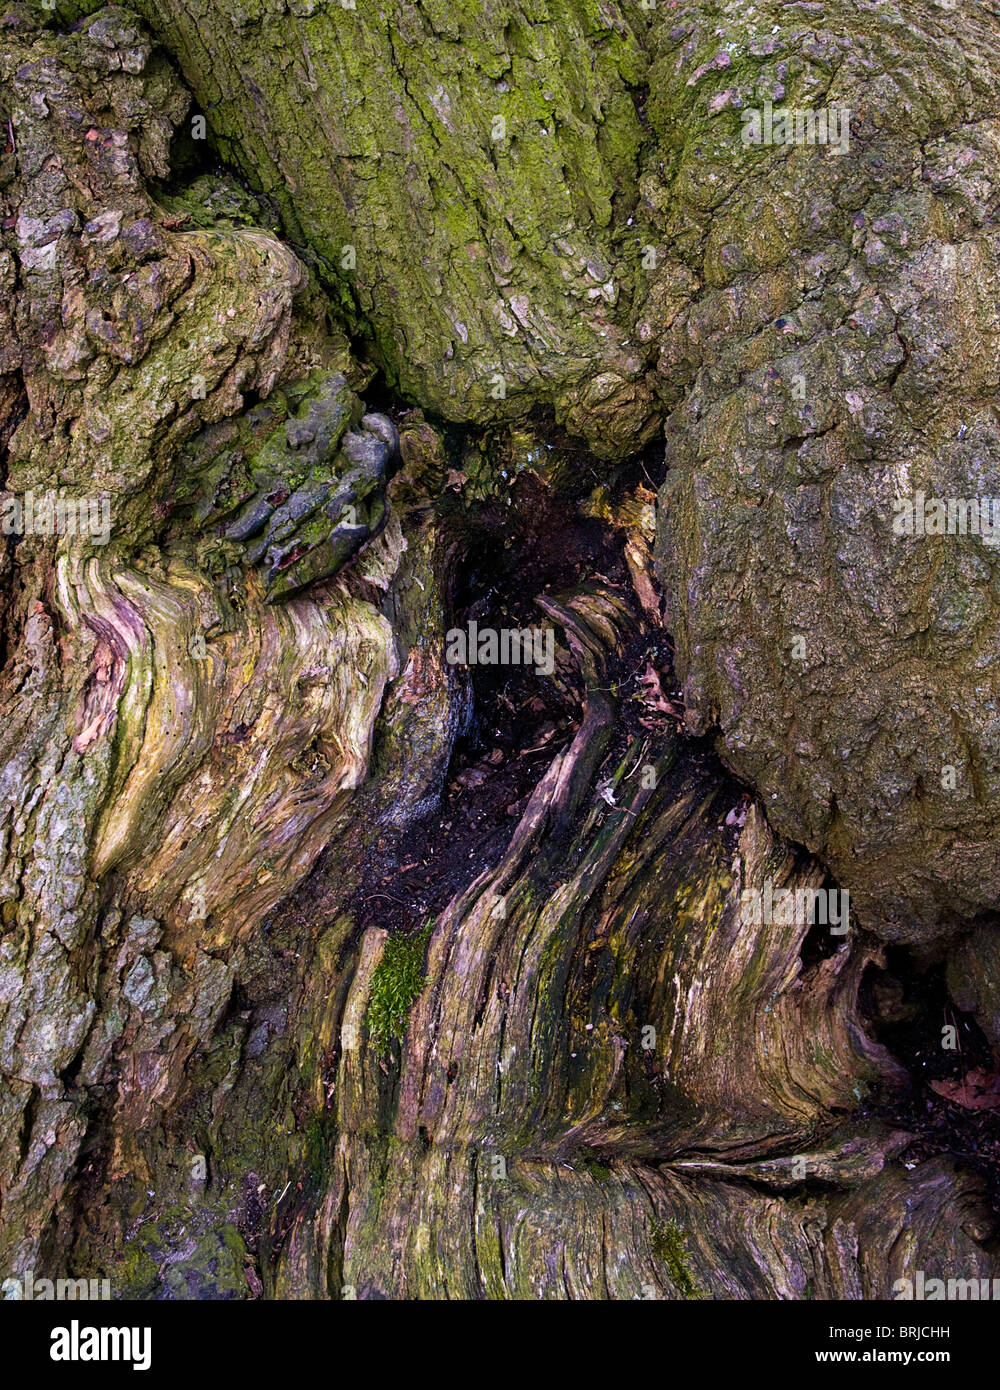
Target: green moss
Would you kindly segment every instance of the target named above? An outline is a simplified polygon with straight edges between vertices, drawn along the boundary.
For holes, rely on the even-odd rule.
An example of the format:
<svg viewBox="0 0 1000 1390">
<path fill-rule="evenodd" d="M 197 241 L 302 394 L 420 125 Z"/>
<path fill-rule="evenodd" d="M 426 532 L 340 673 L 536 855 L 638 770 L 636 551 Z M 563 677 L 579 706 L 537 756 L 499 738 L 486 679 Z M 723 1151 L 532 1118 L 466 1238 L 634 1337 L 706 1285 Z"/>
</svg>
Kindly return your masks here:
<svg viewBox="0 0 1000 1390">
<path fill-rule="evenodd" d="M 279 232 L 276 215 L 258 198 L 226 174 L 199 175 L 184 188 L 160 196 L 162 204 L 173 216 L 186 216 L 188 220 L 183 225 L 185 230 L 197 228 L 213 231 L 219 228 L 254 227 L 270 229 L 274 233 Z"/>
<path fill-rule="evenodd" d="M 589 1173 L 594 1180 L 600 1183 L 611 1182 L 612 1173 L 610 1168 L 591 1157 L 576 1160 L 576 1166 Z"/>
<path fill-rule="evenodd" d="M 686 1233 L 673 1221 L 664 1222 L 656 1221 L 652 1229 L 651 1247 L 654 1255 L 666 1265 L 672 1282 L 684 1298 L 698 1299 L 705 1295 L 696 1282 L 687 1264 L 689 1256 L 686 1246 Z"/>
<path fill-rule="evenodd" d="M 430 918 L 421 930 L 408 936 L 392 936 L 386 941 L 381 961 L 373 974 L 366 1018 L 371 1046 L 379 1056 L 388 1055 L 393 1037 L 402 1040 L 411 1006 L 423 987 L 425 951 L 434 925 Z"/>
<path fill-rule="evenodd" d="M 330 1136 L 321 1118 L 314 1116 L 307 1123 L 303 1139 L 303 1162 L 312 1183 L 319 1187 L 329 1167 L 331 1146 Z"/>
<path fill-rule="evenodd" d="M 158 1272 L 158 1265 L 149 1252 L 137 1242 L 128 1241 L 121 1252 L 120 1263 L 110 1271 L 113 1291 L 116 1297 L 132 1300 L 146 1297 L 155 1289 Z"/>
</svg>

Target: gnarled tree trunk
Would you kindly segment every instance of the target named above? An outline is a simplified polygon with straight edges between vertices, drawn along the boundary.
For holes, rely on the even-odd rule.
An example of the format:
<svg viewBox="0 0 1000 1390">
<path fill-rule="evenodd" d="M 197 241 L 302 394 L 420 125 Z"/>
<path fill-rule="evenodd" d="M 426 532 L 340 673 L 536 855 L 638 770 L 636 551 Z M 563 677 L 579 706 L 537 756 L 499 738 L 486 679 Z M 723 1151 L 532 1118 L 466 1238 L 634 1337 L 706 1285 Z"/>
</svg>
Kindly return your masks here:
<svg viewBox="0 0 1000 1390">
<path fill-rule="evenodd" d="M 995 451 L 997 18 L 934 6 L 759 5 L 750 20 L 717 3 L 316 4 L 136 2 L 134 11 L 70 4 L 40 17 L 15 3 L 2 17 L 0 440 L 5 453 L 0 764 L 0 1272 L 103 1278 L 121 1298 L 877 1298 L 917 1271 L 993 1275 L 991 1046 L 997 1045 L 996 551 L 975 535 L 907 549 L 892 532 L 892 499 L 911 488 L 971 497 Z M 850 147 L 757 148 L 741 138 L 741 113 L 767 101 L 851 111 Z M 449 659 L 447 637 L 474 624 L 551 641 L 514 667 Z M 746 905 L 826 901 L 831 871 L 853 910 L 835 921 Z M 977 1119 L 976 1162 L 958 1140 Z"/>
</svg>

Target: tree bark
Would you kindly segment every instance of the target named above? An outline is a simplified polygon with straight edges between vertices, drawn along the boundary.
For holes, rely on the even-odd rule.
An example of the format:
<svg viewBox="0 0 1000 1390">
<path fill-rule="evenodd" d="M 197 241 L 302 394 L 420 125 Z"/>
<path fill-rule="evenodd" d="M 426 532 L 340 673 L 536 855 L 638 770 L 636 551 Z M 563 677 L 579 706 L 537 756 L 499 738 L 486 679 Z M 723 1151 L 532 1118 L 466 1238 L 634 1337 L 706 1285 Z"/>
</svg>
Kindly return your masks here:
<svg viewBox="0 0 1000 1390">
<path fill-rule="evenodd" d="M 795 914 L 748 921 L 747 896 L 825 889 L 865 838 L 830 815 L 803 832 L 799 782 L 777 807 L 772 752 L 795 692 L 767 708 L 787 613 L 713 527 L 713 507 L 734 476 L 753 510 L 731 373 L 754 372 L 757 301 L 771 275 L 774 317 L 809 300 L 748 251 L 755 219 L 736 232 L 701 175 L 710 119 L 691 92 L 733 80 L 707 3 L 652 17 L 603 4 L 391 7 L 388 17 L 296 0 L 280 13 L 142 0 L 137 10 L 65 8 L 47 28 L 14 5 L 0 34 L 3 104 L 0 421 L 6 480 L 2 587 L 0 925 L 0 1271 L 107 1278 L 121 1298 L 878 1298 L 918 1268 L 992 1276 L 992 1210 L 982 1169 L 914 1146 L 900 1099 L 914 1080 L 881 1039 L 869 986 L 887 977 L 887 921 L 874 912 L 842 934 Z M 920 928 L 958 1003 L 995 1029 L 997 968 L 980 900 L 959 905 L 963 943 L 950 951 L 953 914 L 928 913 Z M 470 621 L 524 627 L 527 613 L 556 643 L 549 674 L 498 678 L 449 664 L 445 633 Z M 26 501 L 59 491 L 111 506 L 108 535 L 24 526 Z M 767 611 L 757 667 L 712 601 L 717 576 L 736 574 Z M 844 71 L 906 63 L 912 39 L 858 18 Z M 984 26 L 968 19 L 967 98 L 983 123 Z M 665 425 L 672 467 L 658 504 L 639 452 Z M 734 257 L 754 305 L 738 336 L 725 322 Z M 229 172 L 187 167 L 200 113 Z M 733 752 L 744 730 L 736 694 L 748 671 L 762 681 L 752 700 L 753 747 Z M 673 686 L 664 620 L 677 635 L 688 711 Z M 740 783 L 701 736 L 722 708 L 721 746 Z M 852 764 L 843 787 L 855 809 L 870 786 Z M 833 320 L 809 330 L 818 355 L 838 336 Z M 989 836 L 988 797 L 969 839 Z M 765 443 L 779 459 L 798 425 Z M 876 852 L 855 870 L 870 893 Z M 945 898 L 949 869 L 927 869 Z"/>
</svg>

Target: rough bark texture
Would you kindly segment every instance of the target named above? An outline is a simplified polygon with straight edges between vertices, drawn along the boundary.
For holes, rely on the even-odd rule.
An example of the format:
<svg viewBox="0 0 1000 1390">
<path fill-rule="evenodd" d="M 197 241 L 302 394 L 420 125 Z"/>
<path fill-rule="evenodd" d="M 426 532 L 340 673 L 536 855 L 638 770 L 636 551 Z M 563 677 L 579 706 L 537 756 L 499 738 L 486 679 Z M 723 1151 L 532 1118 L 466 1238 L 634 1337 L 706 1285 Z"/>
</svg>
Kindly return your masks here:
<svg viewBox="0 0 1000 1390">
<path fill-rule="evenodd" d="M 665 132 L 682 120 L 687 138 L 674 172 L 670 233 L 704 281 L 697 304 L 678 316 L 663 343 L 659 368 L 687 394 L 665 427 L 670 471 L 662 494 L 661 561 L 691 728 L 722 727 L 729 765 L 760 789 L 773 824 L 823 856 L 870 926 L 891 938 L 925 938 L 995 907 L 1000 894 L 997 550 L 978 536 L 894 536 L 894 500 L 922 490 L 931 498 L 992 497 L 998 444 L 995 398 L 998 385 L 996 183 L 998 18 L 987 5 L 951 13 L 931 3 L 905 7 L 825 4 L 821 17 L 778 5 L 762 6 L 753 24 L 713 6 L 684 6 L 684 24 L 654 69 L 652 119 Z M 733 138 L 734 109 L 767 100 L 793 107 L 846 108 L 853 114 L 848 155 L 810 147 L 745 148 Z"/>
<path fill-rule="evenodd" d="M 778 827 L 826 859 L 872 928 L 895 939 L 925 938 L 994 907 L 999 892 L 996 551 L 972 536 L 915 543 L 892 535 L 893 499 L 923 490 L 929 497 L 988 497 L 997 439 L 991 401 L 997 386 L 995 199 L 997 17 L 992 6 L 830 2 L 807 12 L 783 3 L 623 5 L 388 5 L 202 5 L 157 0 L 144 11 L 176 55 L 222 154 L 278 207 L 289 236 L 312 247 L 319 272 L 400 391 L 449 418 L 486 423 L 544 404 L 602 455 L 621 456 L 665 426 L 670 474 L 662 501 L 660 565 L 692 729 L 721 728 L 728 763 L 759 788 Z M 795 109 L 846 108 L 851 114 L 850 149 L 744 146 L 740 110 L 769 101 Z"/>
<path fill-rule="evenodd" d="M 894 493 L 988 494 L 997 381 L 992 166 L 997 16 L 920 4 L 789 6 L 527 4 L 207 6 L 160 0 L 138 10 L 65 8 L 46 24 L 17 5 L 2 14 L 0 425 L 7 498 L 54 490 L 111 501 L 111 536 L 4 535 L 0 722 L 0 1270 L 107 1275 L 120 1297 L 881 1298 L 914 1269 L 966 1278 L 993 1274 L 993 1216 L 981 1171 L 924 1146 L 891 1113 L 911 1078 L 878 1037 L 868 986 L 887 975 L 886 939 L 920 938 L 954 997 L 997 1045 L 995 703 L 996 555 L 971 537 L 909 547 L 890 536 Z M 485 686 L 444 660 L 452 619 L 528 611 L 559 637 L 549 684 Z M 745 150 L 738 109 L 770 98 L 855 109 L 852 152 Z M 832 868 L 870 927 L 838 936 L 801 919 L 746 922 L 745 890 L 823 887 Z M 668 469 L 659 504 L 631 455 L 663 428 Z M 536 725 L 505 740 L 488 721 L 522 698 Z M 225 169 L 191 165 L 198 114 Z M 670 691 L 664 625 L 675 638 L 685 708 Z M 735 782 L 699 735 L 717 730 Z M 942 762 L 964 769 L 955 791 L 939 790 Z M 918 1021 L 940 1049 L 940 1019 Z"/>
</svg>

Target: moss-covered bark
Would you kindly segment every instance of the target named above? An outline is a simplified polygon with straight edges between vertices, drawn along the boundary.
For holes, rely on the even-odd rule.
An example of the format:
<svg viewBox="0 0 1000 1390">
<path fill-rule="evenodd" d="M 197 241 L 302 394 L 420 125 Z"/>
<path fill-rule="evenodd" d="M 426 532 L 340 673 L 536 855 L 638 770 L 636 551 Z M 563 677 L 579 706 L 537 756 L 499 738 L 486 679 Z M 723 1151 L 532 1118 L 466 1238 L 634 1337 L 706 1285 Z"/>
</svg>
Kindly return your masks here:
<svg viewBox="0 0 1000 1390">
<path fill-rule="evenodd" d="M 635 301 L 645 297 L 642 230 L 634 218 L 642 124 L 635 103 L 647 66 L 639 39 L 647 19 L 635 8 L 580 0 L 556 6 L 495 0 L 487 4 L 298 4 L 160 4 L 138 7 L 178 61 L 216 150 L 279 207 L 289 237 L 316 252 L 320 276 L 359 327 L 398 390 L 448 419 L 485 421 L 511 417 L 541 402 L 604 453 L 637 446 L 655 430 L 654 400 L 645 378 L 655 348 L 633 328 Z"/>
<path fill-rule="evenodd" d="M 665 232 L 705 286 L 663 335 L 659 369 L 685 398 L 665 424 L 668 476 L 661 495 L 659 567 L 669 595 L 665 622 L 676 638 L 690 728 L 721 728 L 726 759 L 763 794 L 773 824 L 821 855 L 852 892 L 857 912 L 875 931 L 900 940 L 927 939 L 995 910 L 1000 897 L 996 650 L 1000 629 L 997 549 L 987 535 L 896 535 L 899 504 L 919 493 L 952 500 L 994 497 L 996 357 L 996 162 L 997 18 L 985 6 L 951 10 L 929 2 L 910 6 L 829 4 L 809 16 L 779 4 L 758 6 L 752 19 L 718 5 L 690 4 L 652 67 L 651 119 L 665 142 L 682 128 L 670 172 Z M 849 112 L 848 147 L 743 144 L 741 110 L 779 108 Z"/>
<path fill-rule="evenodd" d="M 989 560 L 906 561 L 878 544 L 869 502 L 888 499 L 897 465 L 919 482 L 918 444 L 965 425 L 953 485 L 969 490 L 991 445 L 990 405 L 992 327 L 991 18 L 832 5 L 828 28 L 766 3 L 752 22 L 706 2 L 635 11 L 611 5 L 247 5 L 158 3 L 145 12 L 161 46 L 128 10 L 4 11 L 0 387 L 5 502 L 56 489 L 111 504 L 109 534 L 4 536 L 0 744 L 0 1269 L 101 1274 L 131 1297 L 880 1297 L 915 1267 L 990 1274 L 989 1219 L 978 1179 L 943 1158 L 903 1164 L 909 1133 L 872 1118 L 872 1100 L 905 1080 L 858 1004 L 862 976 L 885 961 L 876 936 L 814 937 L 805 919 L 746 922 L 745 890 L 818 888 L 833 863 L 879 933 L 932 935 L 994 904 Z M 559 637 L 554 681 L 573 717 L 516 755 L 540 759 L 501 836 L 410 937 L 390 936 L 369 905 L 403 868 L 383 848 L 436 807 L 472 706 L 471 680 L 445 662 L 444 631 L 478 544 L 474 516 L 512 514 L 517 474 L 543 479 L 615 529 L 604 570 L 522 594 Z M 738 108 L 764 94 L 862 102 L 866 113 L 851 160 L 801 150 L 774 164 L 738 142 Z M 728 759 L 764 793 L 758 801 L 670 721 L 684 711 L 647 691 L 645 725 L 624 707 L 625 669 L 663 639 L 653 534 L 693 730 L 720 726 Z M 982 923 L 951 959 L 951 990 L 995 1028 L 996 973 Z M 924 793 L 947 726 L 975 747 L 976 795 L 954 803 Z M 664 425 L 671 469 L 659 501 L 616 466 Z M 949 305 L 933 256 L 946 235 L 969 262 L 962 292 Z M 517 431 L 484 428 L 540 405 L 594 447 L 585 454 L 537 418 Z M 197 117 L 233 175 L 183 167 Z M 935 648 L 902 597 L 916 580 L 945 640 Z M 778 657 L 799 626 L 817 646 L 804 675 Z M 791 370 L 813 383 L 804 402 L 775 398 Z M 981 642 L 955 636 L 958 610 L 975 615 Z M 900 874 L 903 853 L 921 857 L 915 885 Z"/>
<path fill-rule="evenodd" d="M 761 790 L 776 825 L 829 863 L 871 928 L 895 939 L 929 938 L 994 908 L 999 896 L 995 549 L 970 536 L 916 545 L 893 534 L 894 503 L 909 496 L 988 499 L 997 438 L 990 402 L 997 388 L 994 237 L 997 19 L 987 7 L 830 1 L 814 12 L 766 2 L 747 12 L 710 0 L 649 4 L 392 3 L 201 4 L 153 0 L 141 9 L 178 62 L 215 149 L 269 199 L 292 241 L 311 248 L 319 275 L 395 388 L 444 417 L 483 424 L 544 405 L 602 456 L 622 456 L 664 429 L 671 472 L 660 502 L 660 565 L 692 729 L 720 728 L 728 763 Z M 827 144 L 746 144 L 746 112 L 846 112 Z"/>
</svg>

